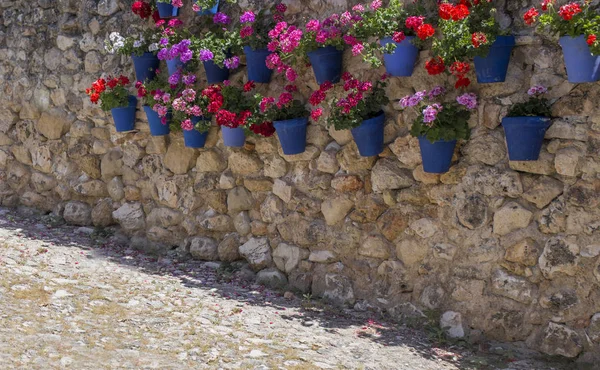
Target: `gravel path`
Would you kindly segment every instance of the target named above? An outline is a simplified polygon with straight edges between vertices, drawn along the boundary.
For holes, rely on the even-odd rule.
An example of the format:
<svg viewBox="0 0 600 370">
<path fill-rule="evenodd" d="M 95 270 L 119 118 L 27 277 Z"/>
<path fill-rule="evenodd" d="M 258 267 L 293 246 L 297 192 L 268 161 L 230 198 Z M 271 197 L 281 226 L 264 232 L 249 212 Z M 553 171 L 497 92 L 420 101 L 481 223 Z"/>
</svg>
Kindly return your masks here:
<svg viewBox="0 0 600 370">
<path fill-rule="evenodd" d="M 48 369 L 52 368 L 101 369 L 127 368 L 136 369 L 363 369 L 562 369 L 559 364 L 553 366 L 528 360 L 514 360 L 509 352 L 498 355 L 475 353 L 463 348 L 450 346 L 442 348 L 432 344 L 424 333 L 401 325 L 382 322 L 371 314 L 339 310 L 309 299 L 270 291 L 245 281 L 220 264 L 177 260 L 176 255 L 164 258 L 149 257 L 122 246 L 124 239 L 91 229 L 60 225 L 50 217 L 18 216 L 14 210 L 0 209 L 0 369 Z"/>
</svg>

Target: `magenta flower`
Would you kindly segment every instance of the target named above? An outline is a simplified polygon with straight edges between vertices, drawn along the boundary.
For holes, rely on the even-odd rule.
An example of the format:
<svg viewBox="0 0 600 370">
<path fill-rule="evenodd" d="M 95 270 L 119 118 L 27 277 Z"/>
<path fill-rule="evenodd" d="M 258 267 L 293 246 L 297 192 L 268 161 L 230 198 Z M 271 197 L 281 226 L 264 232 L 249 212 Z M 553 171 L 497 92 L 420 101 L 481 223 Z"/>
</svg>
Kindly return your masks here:
<svg viewBox="0 0 600 370">
<path fill-rule="evenodd" d="M 187 119 L 181 122 L 181 128 L 186 131 L 190 131 L 194 129 L 194 126 L 190 119 Z"/>
<path fill-rule="evenodd" d="M 233 69 L 238 68 L 240 60 L 241 59 L 237 56 L 232 57 L 227 59 L 225 59 L 224 64 L 227 69 Z"/>
<path fill-rule="evenodd" d="M 219 12 L 215 14 L 213 18 L 213 22 L 216 24 L 223 24 L 225 25 L 229 24 L 231 20 L 230 19 L 225 13 Z"/>
<path fill-rule="evenodd" d="M 206 49 L 201 49 L 199 53 L 199 57 L 202 62 L 209 61 L 213 59 L 214 57 L 214 55 L 210 50 Z"/>
<path fill-rule="evenodd" d="M 477 97 L 475 94 L 471 93 L 465 93 L 464 95 L 458 96 L 456 100 L 459 104 L 464 106 L 471 110 L 476 108 L 477 106 Z"/>
<path fill-rule="evenodd" d="M 356 43 L 352 48 L 352 52 L 353 56 L 356 56 L 361 54 L 364 49 L 364 45 L 360 43 Z"/>
<path fill-rule="evenodd" d="M 376 10 L 379 9 L 382 5 L 382 1 L 380 0 L 374 0 L 371 4 L 370 6 L 372 10 Z"/>
<path fill-rule="evenodd" d="M 306 25 L 306 30 L 310 32 L 317 32 L 320 28 L 320 24 L 318 20 L 314 19 L 312 20 L 310 20 Z"/>
<path fill-rule="evenodd" d="M 240 22 L 243 23 L 251 23 L 255 22 L 255 14 L 251 11 L 247 11 L 241 15 L 240 18 Z"/>
</svg>

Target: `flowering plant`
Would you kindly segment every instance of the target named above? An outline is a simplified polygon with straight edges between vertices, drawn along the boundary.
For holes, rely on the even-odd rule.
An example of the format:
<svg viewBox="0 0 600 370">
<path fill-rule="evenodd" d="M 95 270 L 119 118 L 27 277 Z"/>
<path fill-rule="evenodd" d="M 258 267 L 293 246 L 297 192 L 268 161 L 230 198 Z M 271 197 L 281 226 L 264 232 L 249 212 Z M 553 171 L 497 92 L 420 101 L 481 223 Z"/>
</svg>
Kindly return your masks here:
<svg viewBox="0 0 600 370">
<path fill-rule="evenodd" d="M 213 17 L 213 24 L 210 30 L 206 31 L 201 38 L 194 37 L 191 46 L 201 62 L 212 61 L 221 68 L 225 67 L 229 69 L 234 69 L 238 67 L 240 60 L 238 56 L 230 56 L 231 50 L 239 50 L 241 42 L 235 31 L 231 31 L 227 28 L 231 23 L 231 18 L 222 12 L 218 12 Z"/>
<path fill-rule="evenodd" d="M 467 87 L 470 83 L 470 79 L 466 77 L 471 68 L 469 60 L 475 56 L 486 56 L 489 52 L 489 48 L 500 33 L 500 27 L 495 18 L 496 10 L 490 0 L 461 0 L 455 5 L 445 0 L 439 4 L 438 11 L 440 19 L 439 25 L 442 35 L 440 39 L 433 40 L 433 58 L 426 63 L 426 69 L 431 76 L 445 72 L 447 65 L 450 73 L 457 78 L 455 88 Z"/>
<path fill-rule="evenodd" d="M 597 40 L 597 36 L 600 31 L 600 15 L 591 9 L 590 0 L 578 1 L 573 1 L 559 7 L 555 6 L 555 0 L 543 0 L 541 7 L 543 13 L 539 18 L 539 23 L 543 26 L 550 30 L 551 34 L 558 34 L 561 36 L 568 36 L 575 37 L 584 35 L 593 55 L 600 55 L 600 40 Z M 524 20 L 527 25 L 530 25 L 537 21 L 536 17 L 540 14 L 534 6 L 524 14 Z"/>
<path fill-rule="evenodd" d="M 382 111 L 382 107 L 390 102 L 386 94 L 385 89 L 387 76 L 385 75 L 374 84 L 369 81 L 360 81 L 347 72 L 342 75 L 343 82 L 343 90 L 347 93 L 344 97 L 334 100 L 331 105 L 331 112 L 328 119 L 328 125 L 333 125 L 336 130 L 352 129 L 361 125 L 363 121 L 378 116 Z M 313 93 L 310 99 L 311 105 L 317 106 L 325 100 L 327 92 L 334 87 L 330 82 L 326 82 L 321 85 L 319 89 Z M 316 121 L 323 113 L 322 108 L 317 108 L 312 111 L 311 116 Z"/>
<path fill-rule="evenodd" d="M 287 9 L 286 5 L 279 3 L 270 8 L 269 10 L 262 9 L 257 13 L 250 11 L 246 11 L 240 16 L 237 34 L 241 39 L 240 44 L 248 46 L 255 50 L 266 48 L 269 42 L 269 31 L 273 29 L 278 22 L 283 21 L 283 15 Z"/>
<path fill-rule="evenodd" d="M 550 104 L 547 98 L 543 97 L 546 92 L 547 94 L 548 89 L 541 85 L 537 85 L 530 88 L 527 93 L 529 97 L 527 101 L 515 104 L 511 108 L 506 117 L 521 117 L 525 116 L 546 117 L 551 117 L 551 113 Z"/>
<path fill-rule="evenodd" d="M 400 0 L 390 0 L 388 7 L 382 7 L 382 0 L 374 0 L 370 6 L 371 11 L 366 11 L 362 5 L 355 6 L 353 10 L 359 13 L 344 39 L 347 44 L 352 47 L 353 56 L 362 54 L 364 61 L 369 63 L 374 67 L 380 67 L 382 63 L 380 58 L 376 56 L 376 52 L 393 53 L 396 48 L 396 43 L 389 43 L 381 47 L 378 40 L 387 37 L 392 37 L 394 42 L 399 43 L 405 40 L 406 36 L 418 36 L 412 42 L 419 47 L 423 41 L 433 36 L 435 31 L 432 25 L 427 23 L 422 15 L 425 11 L 421 3 L 415 2 L 405 6 Z"/>
<path fill-rule="evenodd" d="M 142 19 L 147 19 L 152 17 L 156 23 L 160 18 L 158 12 L 155 8 L 154 3 L 149 3 L 145 1 L 134 1 L 131 8 L 132 12 L 137 15 Z"/>
<path fill-rule="evenodd" d="M 154 78 L 147 80 L 143 82 L 139 81 L 136 82 L 135 87 L 137 91 L 137 97 L 141 102 L 143 106 L 149 106 L 153 107 L 157 102 L 154 98 L 157 94 L 159 92 L 163 92 L 170 91 L 171 87 L 168 81 L 168 76 L 163 70 L 157 69 Z M 166 122 L 166 117 L 164 121 Z"/>
<path fill-rule="evenodd" d="M 191 47 L 193 37 L 190 31 L 186 28 L 182 26 L 183 22 L 175 18 L 167 21 L 165 20 L 160 20 L 155 24 L 161 31 L 161 37 L 159 41 L 159 45 L 160 49 L 157 55 L 159 60 L 173 60 L 178 58 L 183 63 L 187 63 L 193 60 L 194 53 Z"/>
<path fill-rule="evenodd" d="M 309 113 L 304 104 L 299 100 L 294 98 L 294 93 L 298 91 L 296 85 L 286 85 L 283 92 L 276 98 L 259 94 L 253 95 L 256 103 L 253 114 L 248 120 L 248 124 L 247 128 L 253 133 L 263 136 L 272 136 L 275 131 L 273 124 L 274 121 L 282 121 L 299 118 L 307 117 Z"/>
<path fill-rule="evenodd" d="M 128 77 L 121 75 L 121 76 L 113 78 L 109 76 L 107 79 L 101 78 L 92 83 L 91 87 L 86 90 L 86 94 L 90 97 L 90 101 L 94 104 L 98 104 L 100 101 L 100 108 L 104 111 L 108 111 L 114 108 L 127 107 L 129 103 L 129 92 L 126 87 L 131 83 Z"/>
<path fill-rule="evenodd" d="M 467 123 L 471 115 L 471 111 L 477 107 L 477 96 L 472 93 L 466 93 L 457 97 L 455 102 L 443 103 L 436 103 L 435 100 L 441 97 L 445 94 L 445 88 L 438 86 L 429 91 L 420 91 L 411 96 L 411 95 L 405 97 L 400 100 L 400 104 L 402 108 L 417 107 L 421 112 L 413 124 L 410 131 L 411 135 L 417 137 L 424 136 L 432 143 L 437 141 L 444 140 L 448 141 L 458 139 L 462 139 L 467 140 L 471 134 Z"/>
<path fill-rule="evenodd" d="M 140 56 L 147 52 L 157 52 L 159 48 L 158 41 L 158 36 L 156 32 L 152 30 L 147 30 L 135 36 L 123 37 L 120 33 L 116 32 L 110 33 L 108 40 L 105 40 L 105 50 L 111 54 L 117 53 L 123 55 L 132 55 Z"/>
<path fill-rule="evenodd" d="M 208 97 L 209 103 L 207 108 L 210 113 L 214 113 L 218 126 L 225 126 L 231 128 L 246 127 L 248 118 L 250 117 L 255 106 L 255 99 L 247 94 L 255 88 L 254 82 L 250 81 L 245 84 L 241 87 L 234 85 L 227 79 L 222 86 L 218 85 L 213 85 L 202 91 L 203 96 Z"/>
</svg>

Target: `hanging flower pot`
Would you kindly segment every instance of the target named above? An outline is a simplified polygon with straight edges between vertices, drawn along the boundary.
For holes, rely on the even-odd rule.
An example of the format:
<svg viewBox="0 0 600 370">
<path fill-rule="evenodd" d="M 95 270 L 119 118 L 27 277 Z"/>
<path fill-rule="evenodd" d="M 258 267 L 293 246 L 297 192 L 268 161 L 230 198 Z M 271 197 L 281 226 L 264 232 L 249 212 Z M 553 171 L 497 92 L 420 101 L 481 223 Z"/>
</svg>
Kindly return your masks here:
<svg viewBox="0 0 600 370">
<path fill-rule="evenodd" d="M 550 125 L 550 118 L 544 117 L 506 117 L 502 119 L 502 125 L 504 129 L 507 143 L 509 160 L 514 161 L 534 161 L 538 159 L 546 131 Z"/>
<path fill-rule="evenodd" d="M 191 148 L 204 148 L 206 140 L 208 135 L 208 131 L 204 132 L 201 132 L 195 129 L 190 130 L 183 130 L 184 142 L 185 146 Z M 194 126 L 200 121 L 211 121 L 203 117 L 193 117 L 191 120 Z"/>
<path fill-rule="evenodd" d="M 137 102 L 137 98 L 131 94 L 128 99 L 128 106 L 124 107 L 119 107 L 111 109 L 111 111 L 117 132 L 124 132 L 133 130 L 135 125 L 136 110 Z"/>
<path fill-rule="evenodd" d="M 218 11 L 220 0 L 217 0 L 215 4 L 212 8 L 204 10 L 202 9 L 196 12 L 197 15 L 213 15 L 217 13 Z"/>
<path fill-rule="evenodd" d="M 170 60 L 166 60 L 169 76 L 171 76 L 176 73 L 179 69 L 184 67 L 185 64 L 181 61 L 179 57 Z"/>
<path fill-rule="evenodd" d="M 351 130 L 351 132 L 356 143 L 361 156 L 366 157 L 375 156 L 379 154 L 383 151 L 384 137 L 384 129 L 385 115 L 383 111 L 378 116 L 363 121 L 361 125 Z"/>
<path fill-rule="evenodd" d="M 503 82 L 505 81 L 512 51 L 515 44 L 515 36 L 497 36 L 496 40 L 491 46 L 488 55 L 485 57 L 476 56 L 474 59 L 475 69 L 478 83 L 492 83 Z"/>
<path fill-rule="evenodd" d="M 249 81 L 253 81 L 259 83 L 268 83 L 270 82 L 273 71 L 267 67 L 266 62 L 266 57 L 272 53 L 267 49 L 258 49 L 256 50 L 249 46 L 244 46 L 244 54 L 245 52 L 247 62 L 248 78 Z"/>
<path fill-rule="evenodd" d="M 306 130 L 308 122 L 308 117 L 303 117 L 301 118 L 292 119 L 281 121 L 277 121 L 273 122 L 277 134 L 284 153 L 286 155 L 291 155 L 303 153 L 305 151 L 306 143 Z"/>
<path fill-rule="evenodd" d="M 169 135 L 170 131 L 168 119 L 166 124 L 163 124 L 157 112 L 156 112 L 149 106 L 144 105 L 143 108 L 146 114 L 148 120 L 150 131 L 152 136 L 160 136 Z M 169 119 L 169 116 L 166 117 Z"/>
<path fill-rule="evenodd" d="M 163 2 L 157 2 L 156 4 L 159 14 L 160 18 L 166 18 L 177 17 L 178 15 L 179 8 L 175 7 L 169 3 Z"/>
<path fill-rule="evenodd" d="M 137 81 L 145 82 L 145 81 L 153 79 L 156 75 L 156 71 L 159 67 L 159 61 L 158 57 L 153 53 L 147 52 L 140 56 L 132 55 L 133 62 Z"/>
<path fill-rule="evenodd" d="M 343 52 L 332 46 L 327 46 L 308 53 L 308 56 L 313 68 L 317 83 L 320 85 L 327 81 L 334 83 L 338 83 L 341 79 L 342 71 Z"/>
<path fill-rule="evenodd" d="M 449 170 L 457 140 L 446 141 L 442 140 L 432 143 L 424 136 L 418 136 L 424 172 L 429 173 L 444 173 Z"/>
<path fill-rule="evenodd" d="M 568 81 L 572 83 L 577 83 L 594 82 L 600 80 L 600 56 L 595 56 L 591 54 L 589 47 L 584 36 L 583 35 L 576 37 L 565 36 L 559 38 L 559 42 L 563 50 L 564 60 L 567 72 Z"/>
<path fill-rule="evenodd" d="M 224 145 L 228 147 L 243 147 L 245 142 L 245 133 L 243 127 L 232 128 L 225 126 L 221 126 L 222 135 L 223 137 Z"/>
<path fill-rule="evenodd" d="M 230 72 L 228 68 L 222 68 L 218 66 L 211 60 L 205 61 L 203 63 L 205 70 L 208 84 L 212 84 L 221 83 L 229 78 Z"/>
<path fill-rule="evenodd" d="M 402 77 L 412 76 L 414 68 L 419 53 L 419 49 L 413 45 L 412 40 L 414 40 L 416 36 L 407 36 L 401 43 L 394 42 L 392 38 L 390 37 L 383 38 L 379 43 L 383 46 L 393 43 L 397 46 L 393 53 L 389 54 L 384 53 L 383 56 L 386 69 L 386 72 L 389 76 Z"/>
</svg>

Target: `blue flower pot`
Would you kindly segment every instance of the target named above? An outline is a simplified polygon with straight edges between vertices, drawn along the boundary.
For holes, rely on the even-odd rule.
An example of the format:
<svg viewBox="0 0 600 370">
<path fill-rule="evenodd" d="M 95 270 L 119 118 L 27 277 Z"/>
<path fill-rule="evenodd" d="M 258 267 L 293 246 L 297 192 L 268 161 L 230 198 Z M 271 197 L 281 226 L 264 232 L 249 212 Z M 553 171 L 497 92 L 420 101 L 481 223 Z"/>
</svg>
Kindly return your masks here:
<svg viewBox="0 0 600 370">
<path fill-rule="evenodd" d="M 232 128 L 225 126 L 221 126 L 222 135 L 223 137 L 224 145 L 228 147 L 243 147 L 245 142 L 245 133 L 243 127 Z"/>
<path fill-rule="evenodd" d="M 266 49 L 261 49 L 255 50 L 248 46 L 244 46 L 244 52 L 246 56 L 248 76 L 248 81 L 253 81 L 259 83 L 268 83 L 270 82 L 273 71 L 266 66 L 266 58 L 272 53 Z"/>
<path fill-rule="evenodd" d="M 159 14 L 160 18 L 166 18 L 177 17 L 179 9 L 168 3 L 157 2 L 156 4 Z"/>
<path fill-rule="evenodd" d="M 390 54 L 383 53 L 385 68 L 386 66 L 386 73 L 391 76 L 400 77 L 407 77 L 413 74 L 415 64 L 419 53 L 419 49 L 413 45 L 412 40 L 414 40 L 416 36 L 408 36 L 400 43 L 395 43 L 391 37 L 384 38 L 379 42 L 383 46 L 392 43 L 396 45 L 396 48 L 394 52 Z"/>
<path fill-rule="evenodd" d="M 589 47 L 584 36 L 572 37 L 568 36 L 560 37 L 559 42 L 563 50 L 564 59 L 568 77 L 568 81 L 572 83 L 577 83 L 594 82 L 600 80 L 600 56 L 593 56 L 590 51 Z"/>
<path fill-rule="evenodd" d="M 384 139 L 384 130 L 385 114 L 382 111 L 378 116 L 363 121 L 361 125 L 351 130 L 351 132 L 356 143 L 361 156 L 366 157 L 375 156 L 379 154 L 383 151 Z"/>
<path fill-rule="evenodd" d="M 135 123 L 137 103 L 137 98 L 131 94 L 128 99 L 128 106 L 126 107 L 113 108 L 111 111 L 117 132 L 123 132 L 130 131 L 134 129 Z"/>
<path fill-rule="evenodd" d="M 152 136 L 162 136 L 170 134 L 169 122 L 162 124 L 161 119 L 158 114 L 158 113 L 153 110 L 150 106 L 142 106 L 145 112 L 148 120 L 150 131 Z"/>
<path fill-rule="evenodd" d="M 442 140 L 432 143 L 424 136 L 418 137 L 423 163 L 424 172 L 429 173 L 444 173 L 448 171 L 451 165 L 453 155 L 457 140 L 446 141 Z"/>
<path fill-rule="evenodd" d="M 550 118 L 544 117 L 506 117 L 502 119 L 502 125 L 504 129 L 507 143 L 509 160 L 514 161 L 534 161 L 538 159 L 546 131 L 550 125 Z"/>
<path fill-rule="evenodd" d="M 206 140 L 208 135 L 208 131 L 202 133 L 195 129 L 193 129 L 188 131 L 183 129 L 184 142 L 185 146 L 191 148 L 204 148 Z M 211 121 L 203 117 L 193 117 L 191 120 L 194 125 L 201 121 Z"/>
<path fill-rule="evenodd" d="M 169 76 L 171 76 L 177 72 L 180 68 L 183 68 L 185 64 L 181 61 L 179 57 L 176 58 L 171 60 L 166 60 Z"/>
<path fill-rule="evenodd" d="M 491 46 L 488 55 L 485 57 L 476 56 L 474 59 L 475 69 L 478 83 L 496 83 L 505 81 L 512 51 L 515 44 L 515 36 L 498 36 L 495 42 Z"/>
<path fill-rule="evenodd" d="M 201 10 L 197 12 L 196 11 L 197 15 L 213 15 L 217 13 L 218 11 L 220 1 L 218 0 L 217 0 L 215 5 L 211 8 L 206 10 Z"/>
<path fill-rule="evenodd" d="M 230 73 L 229 69 L 225 68 L 221 68 L 218 66 L 212 61 L 207 61 L 203 62 L 206 74 L 207 80 L 209 84 L 221 83 L 229 78 Z"/>
<path fill-rule="evenodd" d="M 343 52 L 332 46 L 327 46 L 308 53 L 308 56 L 313 68 L 316 79 L 319 85 L 327 81 L 334 83 L 336 83 L 340 81 L 342 73 L 342 68 Z"/>
<path fill-rule="evenodd" d="M 137 81 L 144 82 L 148 80 L 152 80 L 156 75 L 156 71 L 159 67 L 159 60 L 157 56 L 153 53 L 148 52 L 140 56 L 132 55 L 133 62 Z"/>
<path fill-rule="evenodd" d="M 308 122 L 308 118 L 305 117 L 293 119 L 273 122 L 276 131 L 283 151 L 285 155 L 291 155 L 303 153 L 305 151 L 306 143 L 306 129 Z"/>
</svg>

